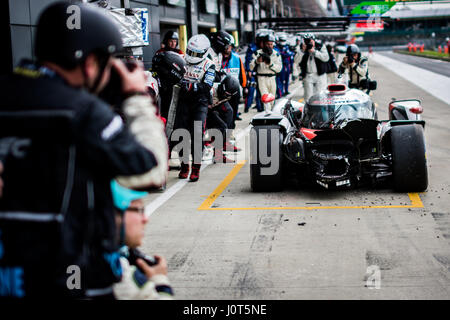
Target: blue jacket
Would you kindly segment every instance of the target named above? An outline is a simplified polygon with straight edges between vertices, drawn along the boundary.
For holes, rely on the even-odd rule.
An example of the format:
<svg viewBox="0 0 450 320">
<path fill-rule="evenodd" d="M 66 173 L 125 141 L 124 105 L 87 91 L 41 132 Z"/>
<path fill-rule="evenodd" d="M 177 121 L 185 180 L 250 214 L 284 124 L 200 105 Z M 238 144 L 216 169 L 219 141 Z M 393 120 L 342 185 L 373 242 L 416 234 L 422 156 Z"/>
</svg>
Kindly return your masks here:
<svg viewBox="0 0 450 320">
<path fill-rule="evenodd" d="M 235 52 L 231 52 L 231 56 L 227 61 L 225 57 L 224 57 L 222 61 L 222 71 L 227 72 L 225 73 L 230 74 L 234 77 L 239 80 L 239 82 L 242 87 L 246 87 L 247 81 L 246 72 L 245 72 L 243 64 L 240 58 Z"/>
</svg>

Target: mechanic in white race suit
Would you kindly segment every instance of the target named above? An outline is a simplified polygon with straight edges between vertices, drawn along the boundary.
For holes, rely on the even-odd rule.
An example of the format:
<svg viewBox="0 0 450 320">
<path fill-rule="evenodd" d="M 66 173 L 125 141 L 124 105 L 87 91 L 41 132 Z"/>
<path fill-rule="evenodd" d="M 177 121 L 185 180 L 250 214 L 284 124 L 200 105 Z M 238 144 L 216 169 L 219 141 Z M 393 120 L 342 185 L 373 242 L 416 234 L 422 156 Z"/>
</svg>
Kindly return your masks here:
<svg viewBox="0 0 450 320">
<path fill-rule="evenodd" d="M 278 51 L 274 50 L 274 46 L 275 38 L 272 34 L 268 34 L 264 40 L 264 48 L 256 51 L 250 64 L 250 70 L 256 71 L 257 75 L 257 79 L 258 89 L 261 95 L 261 97 L 266 94 L 271 94 L 275 96 L 277 87 L 276 82 L 276 75 L 281 71 L 283 66 L 281 56 Z M 274 102 L 270 103 L 270 109 L 272 109 Z"/>
<path fill-rule="evenodd" d="M 210 48 L 210 42 L 205 35 L 200 34 L 194 36 L 189 39 L 186 51 L 185 59 L 187 63 L 186 68 L 186 72 L 182 81 L 178 102 L 177 112 L 176 127 L 189 130 L 191 146 L 191 152 L 193 160 L 192 169 L 190 176 L 190 181 L 198 181 L 202 158 L 203 144 L 203 137 L 205 129 L 208 108 L 211 98 L 210 92 L 214 82 L 215 76 L 215 63 L 206 57 L 208 49 Z M 181 170 L 179 174 L 179 179 L 187 179 L 189 172 L 189 156 L 180 151 L 181 166 Z"/>
<path fill-rule="evenodd" d="M 339 75 L 343 74 L 347 69 L 348 73 L 348 84 L 349 88 L 360 88 L 361 80 L 368 79 L 368 57 L 362 56 L 360 50 L 358 46 L 352 43 L 347 49 L 346 55 L 340 65 L 338 71 Z"/>
<path fill-rule="evenodd" d="M 326 62 L 330 59 L 325 45 L 317 42 L 315 36 L 312 34 L 305 34 L 303 37 L 304 41 L 302 45 L 302 50 L 304 53 L 300 63 L 301 76 L 303 80 L 304 94 L 304 101 L 307 102 L 310 97 L 325 89 L 327 84 L 327 78 L 326 73 L 327 67 Z"/>
</svg>

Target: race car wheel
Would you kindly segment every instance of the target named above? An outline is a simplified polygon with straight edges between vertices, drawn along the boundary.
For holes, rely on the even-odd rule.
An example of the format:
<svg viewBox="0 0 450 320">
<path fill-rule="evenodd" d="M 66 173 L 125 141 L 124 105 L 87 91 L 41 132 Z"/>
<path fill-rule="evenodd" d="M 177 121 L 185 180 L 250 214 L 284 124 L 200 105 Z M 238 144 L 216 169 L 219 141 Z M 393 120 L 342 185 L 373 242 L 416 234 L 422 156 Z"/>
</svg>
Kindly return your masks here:
<svg viewBox="0 0 450 320">
<path fill-rule="evenodd" d="M 393 181 L 395 190 L 399 191 L 418 192 L 426 190 L 428 183 L 427 167 L 424 136 L 423 131 L 423 127 L 414 123 L 413 125 L 408 125 L 396 126 L 391 129 L 392 159 L 393 163 Z"/>
<path fill-rule="evenodd" d="M 281 147 L 282 143 L 282 136 L 280 133 L 280 127 L 277 125 L 263 125 L 253 127 L 250 136 L 250 144 L 251 148 L 250 155 L 250 173 L 251 187 L 253 191 L 280 191 L 282 188 L 282 159 L 283 159 Z M 277 142 L 275 146 L 272 145 L 272 136 L 274 133 L 279 137 L 275 138 Z M 267 148 L 262 147 L 266 144 Z"/>
</svg>

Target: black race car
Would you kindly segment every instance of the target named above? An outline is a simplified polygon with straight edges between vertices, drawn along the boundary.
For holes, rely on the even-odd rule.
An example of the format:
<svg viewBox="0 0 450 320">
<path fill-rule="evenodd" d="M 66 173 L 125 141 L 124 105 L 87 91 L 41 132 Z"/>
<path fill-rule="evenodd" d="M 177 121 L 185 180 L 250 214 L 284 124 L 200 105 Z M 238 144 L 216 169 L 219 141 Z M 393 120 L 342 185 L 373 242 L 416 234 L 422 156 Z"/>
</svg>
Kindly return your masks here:
<svg viewBox="0 0 450 320">
<path fill-rule="evenodd" d="M 419 100 L 406 100 L 392 101 L 389 106 L 389 120 L 378 120 L 376 108 L 368 95 L 358 89 L 349 89 L 343 84 L 329 85 L 327 90 L 310 98 L 306 104 L 283 99 L 275 105 L 273 111 L 259 114 L 252 119 L 250 170 L 251 187 L 253 191 L 274 191 L 282 189 L 285 179 L 295 177 L 303 182 L 314 183 L 328 189 L 355 187 L 364 184 L 374 185 L 391 182 L 395 190 L 411 192 L 425 190 L 428 185 L 427 167 L 424 136 L 423 132 L 425 123 L 421 118 L 422 108 Z"/>
</svg>

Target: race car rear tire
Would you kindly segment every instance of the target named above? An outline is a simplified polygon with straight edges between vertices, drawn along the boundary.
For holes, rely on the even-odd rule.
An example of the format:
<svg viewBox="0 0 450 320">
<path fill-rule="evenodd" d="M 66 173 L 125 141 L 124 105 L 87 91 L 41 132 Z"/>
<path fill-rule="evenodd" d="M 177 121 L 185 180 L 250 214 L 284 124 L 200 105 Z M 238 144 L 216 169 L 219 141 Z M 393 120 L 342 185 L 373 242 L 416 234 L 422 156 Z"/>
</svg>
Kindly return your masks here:
<svg viewBox="0 0 450 320">
<path fill-rule="evenodd" d="M 413 125 L 406 125 L 396 126 L 391 129 L 392 161 L 393 163 L 393 177 L 394 189 L 398 191 L 414 192 L 418 192 L 426 190 L 428 183 L 427 165 L 423 127 L 414 123 Z"/>
<path fill-rule="evenodd" d="M 282 161 L 283 157 L 281 148 L 282 142 L 282 136 L 280 132 L 280 127 L 277 125 L 262 125 L 253 127 L 250 134 L 250 177 L 252 190 L 256 192 L 263 191 L 280 191 L 282 188 Z M 268 175 L 262 174 L 261 169 L 270 167 L 272 165 L 277 165 L 274 163 L 262 164 L 261 162 L 260 143 L 261 139 L 265 139 L 267 146 L 267 156 L 271 159 L 271 152 L 272 148 L 278 155 L 278 169 L 276 166 L 274 175 Z M 275 129 L 279 134 L 279 138 L 276 146 L 272 146 L 271 134 L 273 133 L 272 129 Z M 267 135 L 262 134 L 262 130 L 267 130 Z"/>
</svg>

